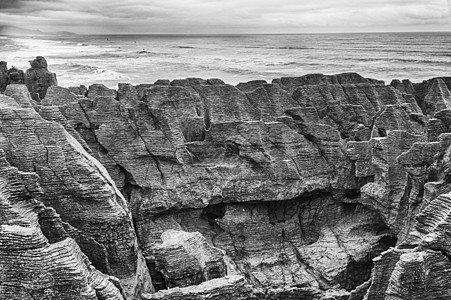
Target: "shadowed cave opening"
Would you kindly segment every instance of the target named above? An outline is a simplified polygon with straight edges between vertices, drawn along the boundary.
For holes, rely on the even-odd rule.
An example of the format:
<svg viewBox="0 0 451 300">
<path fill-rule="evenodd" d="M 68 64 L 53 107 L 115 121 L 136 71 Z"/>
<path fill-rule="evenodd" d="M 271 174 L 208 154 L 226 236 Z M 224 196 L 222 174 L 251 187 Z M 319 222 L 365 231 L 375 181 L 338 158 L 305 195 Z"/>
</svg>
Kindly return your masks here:
<svg viewBox="0 0 451 300">
<path fill-rule="evenodd" d="M 267 214 L 268 223 L 274 225 L 286 223 L 289 227 L 298 222 L 294 219 L 299 219 L 298 231 L 291 231 L 291 234 L 295 234 L 305 246 L 313 245 L 321 236 L 321 226 L 334 226 L 330 218 L 335 215 L 339 218 L 352 218 L 366 210 L 364 206 L 359 203 L 360 191 L 355 188 L 334 193 L 324 190 L 306 193 L 294 198 L 282 201 L 275 201 L 236 203 L 227 203 L 213 204 L 201 209 L 199 217 L 204 220 L 204 224 L 208 223 L 213 239 L 213 245 L 223 250 L 220 241 L 218 245 L 214 242 L 216 234 L 228 234 L 230 228 L 222 228 L 220 220 L 224 218 L 229 207 L 238 206 L 240 210 L 251 210 L 250 217 L 255 219 L 251 223 L 262 218 L 255 213 L 262 213 Z M 351 291 L 370 278 L 373 267 L 373 259 L 389 248 L 396 245 L 397 239 L 390 234 L 390 229 L 381 221 L 375 220 L 363 226 L 359 225 L 355 230 L 368 231 L 368 234 L 380 235 L 379 242 L 368 252 L 355 261 L 349 261 L 338 282 L 342 288 Z M 169 287 L 162 273 L 157 270 L 155 264 L 147 259 L 147 263 L 153 279 L 153 285 L 156 291 L 165 289 Z M 239 264 L 241 260 L 245 259 L 249 254 L 243 247 L 242 252 L 229 252 L 230 257 Z M 283 226 L 280 237 L 274 236 L 275 240 L 279 238 L 288 243 L 297 237 L 287 235 L 287 229 Z M 231 233 L 236 243 L 244 242 L 247 237 L 232 229 Z M 198 230 L 192 226 L 189 231 L 202 231 L 206 229 L 201 225 Z M 245 229 L 246 219 L 242 224 L 236 223 L 237 228 Z M 246 278 L 252 270 L 242 269 L 243 274 Z M 181 214 L 181 211 L 174 212 L 169 213 Z M 353 202 L 341 202 L 346 199 Z M 206 231 L 202 234 L 210 235 Z M 268 226 L 263 224 L 260 226 Z"/>
<path fill-rule="evenodd" d="M 162 273 L 156 270 L 156 265 L 155 261 L 151 261 L 147 260 L 147 266 L 149 270 L 152 280 L 152 284 L 156 292 L 160 290 L 164 290 L 168 288 L 166 282 Z"/>
<path fill-rule="evenodd" d="M 316 191 L 314 192 L 310 192 L 304 193 L 294 198 L 288 200 L 280 201 L 269 201 L 265 202 L 267 206 L 267 210 L 269 219 L 271 224 L 283 223 L 289 220 L 299 213 L 300 207 L 301 204 L 321 198 L 325 198 L 331 195 L 328 191 Z"/>
<path fill-rule="evenodd" d="M 358 286 L 364 283 L 370 279 L 372 271 L 374 266 L 373 259 L 380 255 L 384 251 L 385 251 L 391 247 L 395 247 L 398 239 L 394 236 L 383 236 L 380 240 L 377 248 L 374 249 L 370 252 L 361 260 L 357 261 L 353 261 L 349 263 L 346 269 L 345 274 L 343 274 L 343 279 L 340 283 L 341 286 L 348 291 L 352 291 Z"/>
<path fill-rule="evenodd" d="M 216 219 L 221 219 L 224 217 L 226 209 L 226 204 L 220 203 L 222 204 L 218 204 L 210 205 L 203 209 L 203 210 L 201 214 L 201 218 L 205 218 L 208 222 L 211 230 L 217 233 L 219 233 L 223 231 L 223 229 L 216 223 Z"/>
<path fill-rule="evenodd" d="M 387 133 L 385 129 L 383 128 L 379 128 L 377 129 L 378 131 L 378 135 L 381 137 L 386 137 L 387 135 Z"/>
</svg>

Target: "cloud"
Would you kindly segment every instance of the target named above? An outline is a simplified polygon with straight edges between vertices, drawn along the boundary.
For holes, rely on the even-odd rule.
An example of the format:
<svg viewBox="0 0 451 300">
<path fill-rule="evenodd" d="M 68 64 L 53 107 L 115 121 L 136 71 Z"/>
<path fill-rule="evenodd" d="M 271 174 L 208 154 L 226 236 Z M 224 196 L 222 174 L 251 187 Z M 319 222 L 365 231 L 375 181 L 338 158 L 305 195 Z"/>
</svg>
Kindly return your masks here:
<svg viewBox="0 0 451 300">
<path fill-rule="evenodd" d="M 8 25 L 23 26 L 29 24 L 30 29 L 39 29 L 48 31 L 69 30 L 81 33 L 193 33 L 298 32 L 321 31 L 363 31 L 383 29 L 388 30 L 418 28 L 426 30 L 429 28 L 450 29 L 450 16 L 448 7 L 451 0 L 324 0 L 320 1 L 294 0 L 154 0 L 40 0 L 0 0 L 0 25 Z"/>
<path fill-rule="evenodd" d="M 20 6 L 20 1 L 14 0 L 0 0 L 0 10 L 7 9 L 15 8 L 19 8 Z"/>
</svg>

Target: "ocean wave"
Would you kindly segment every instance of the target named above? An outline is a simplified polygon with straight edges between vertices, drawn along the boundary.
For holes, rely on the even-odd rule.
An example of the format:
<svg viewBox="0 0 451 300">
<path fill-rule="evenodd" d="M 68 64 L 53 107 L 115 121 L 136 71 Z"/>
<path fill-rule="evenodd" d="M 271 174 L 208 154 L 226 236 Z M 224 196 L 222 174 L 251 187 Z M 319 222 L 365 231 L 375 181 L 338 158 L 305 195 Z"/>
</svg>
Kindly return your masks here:
<svg viewBox="0 0 451 300">
<path fill-rule="evenodd" d="M 65 63 L 67 64 L 63 64 L 62 67 L 69 71 L 82 72 L 89 72 L 87 73 L 93 72 L 97 72 L 101 69 L 98 67 L 74 63 Z"/>
<path fill-rule="evenodd" d="M 343 60 L 350 61 L 371 62 L 380 62 L 401 63 L 423 64 L 438 64 L 445 65 L 451 64 L 451 62 L 443 60 L 426 59 L 418 58 L 396 58 L 392 57 L 388 58 L 381 57 L 377 58 L 373 57 L 350 57 L 348 58 L 342 58 Z"/>
<path fill-rule="evenodd" d="M 267 63 L 266 66 L 287 66 L 300 64 L 297 62 L 280 62 L 278 63 Z"/>
<path fill-rule="evenodd" d="M 178 58 L 179 56 L 178 54 L 167 52 L 160 52 L 144 50 L 139 50 L 141 51 L 138 51 L 130 53 L 123 53 L 118 57 L 125 58 L 136 58 L 136 54 L 140 55 L 138 56 L 141 57 L 148 57 L 148 56 L 164 58 Z"/>
<path fill-rule="evenodd" d="M 270 46 L 247 46 L 242 48 L 253 49 L 268 49 L 285 50 L 310 50 L 315 48 L 310 47 L 292 46 L 273 47 Z"/>
<path fill-rule="evenodd" d="M 55 68 L 58 68 L 62 74 L 67 75 L 73 76 L 74 75 L 78 75 L 84 78 L 92 79 L 93 81 L 106 80 L 115 80 L 128 79 L 128 77 L 121 73 L 111 70 L 100 67 L 82 64 L 74 63 L 63 63 L 65 64 L 55 65 Z"/>
</svg>

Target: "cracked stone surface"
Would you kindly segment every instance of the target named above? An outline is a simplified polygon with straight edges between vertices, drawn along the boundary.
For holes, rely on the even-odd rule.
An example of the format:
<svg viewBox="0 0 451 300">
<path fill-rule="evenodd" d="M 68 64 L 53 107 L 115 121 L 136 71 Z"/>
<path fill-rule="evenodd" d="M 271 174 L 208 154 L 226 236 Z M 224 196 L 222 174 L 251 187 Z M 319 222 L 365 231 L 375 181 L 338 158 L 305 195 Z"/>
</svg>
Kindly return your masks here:
<svg viewBox="0 0 451 300">
<path fill-rule="evenodd" d="M 11 164 L 24 172 L 35 172 L 40 178 L 40 184 L 44 192 L 40 200 L 59 214 L 62 220 L 70 225 L 69 236 L 76 240 L 79 246 L 96 268 L 106 274 L 118 277 L 127 296 L 152 290 L 150 278 L 139 248 L 130 213 L 125 200 L 102 165 L 87 153 L 79 143 L 57 122 L 44 120 L 33 107 L 31 97 L 23 97 L 23 86 L 9 85 L 7 91 L 8 96 L 0 95 L 0 148 L 4 149 L 6 157 Z M 16 99 L 22 97 L 20 101 Z"/>
<path fill-rule="evenodd" d="M 39 101 L 45 97 L 47 90 L 49 86 L 58 86 L 56 74 L 51 72 L 47 69 L 47 63 L 44 57 L 38 56 L 36 59 L 29 61 L 31 67 L 25 72 L 24 77 L 24 82 L 28 89 L 33 99 L 39 102 Z"/>
<path fill-rule="evenodd" d="M 420 84 L 396 80 L 389 85 L 351 72 L 329 76 L 316 74 L 293 78 L 274 79 L 271 83 L 258 80 L 231 86 L 217 79 L 192 78 L 139 85 L 120 84 L 117 91 L 100 85 L 65 88 L 49 85 L 45 98 L 35 103 L 19 85 L 9 85 L 1 99 L 0 113 L 2 117 L 0 146 L 11 164 L 22 171 L 38 173 L 44 194 L 41 201 L 49 208 L 40 214 L 39 228 L 51 244 L 72 240 L 102 276 L 116 276 L 127 299 L 332 299 L 363 300 L 448 299 L 451 245 L 448 235 L 451 225 L 451 148 L 450 77 L 435 78 Z"/>
<path fill-rule="evenodd" d="M 395 89 L 380 82 L 366 79 L 356 74 L 343 74 L 335 76 L 308 76 L 299 79 L 283 78 L 270 84 L 260 81 L 241 84 L 235 87 L 216 81 L 192 79 L 138 86 L 120 85 L 117 93 L 99 85 L 90 87 L 86 97 L 67 94 L 57 87 L 49 87 L 47 98 L 42 101 L 43 106 L 58 106 L 61 113 L 80 137 L 86 141 L 86 147 L 107 169 L 118 187 L 127 198 L 151 273 L 158 277 L 154 254 L 164 244 L 159 236 L 167 230 L 201 232 L 212 245 L 225 251 L 237 273 L 242 274 L 253 287 L 268 291 L 273 287 L 294 288 L 291 296 L 326 297 L 327 290 L 350 291 L 369 278 L 373 258 L 396 242 L 396 227 L 381 213 L 372 212 L 374 208 L 360 196 L 360 188 L 373 181 L 378 171 L 372 161 L 372 150 L 365 163 L 373 170 L 364 176 L 356 176 L 355 158 L 348 154 L 347 144 L 354 142 L 370 143 L 373 138 L 385 139 L 386 134 L 395 134 L 393 142 L 398 138 L 397 131 L 413 136 L 395 153 L 382 153 L 395 161 L 397 156 L 408 149 L 417 134 L 420 141 L 425 126 L 420 109 Z M 395 202 L 391 212 L 400 206 Z M 64 92 L 68 101 L 60 99 Z"/>
<path fill-rule="evenodd" d="M 0 149 L 0 299 L 91 299 L 120 300 L 125 299 L 117 278 L 103 274 L 94 267 L 80 249 L 78 245 L 67 233 L 63 222 L 53 209 L 47 207 L 38 199 L 42 197 L 43 190 L 39 185 L 39 178 L 36 173 L 22 172 L 15 168 L 10 166 L 6 159 L 4 151 Z"/>
</svg>

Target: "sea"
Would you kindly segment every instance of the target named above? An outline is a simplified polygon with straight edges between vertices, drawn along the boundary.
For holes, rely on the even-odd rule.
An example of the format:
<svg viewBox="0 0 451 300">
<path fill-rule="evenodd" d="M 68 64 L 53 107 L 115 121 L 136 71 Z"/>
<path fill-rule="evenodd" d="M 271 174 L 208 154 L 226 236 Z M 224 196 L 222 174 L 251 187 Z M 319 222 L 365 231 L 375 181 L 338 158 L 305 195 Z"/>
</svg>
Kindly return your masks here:
<svg viewBox="0 0 451 300">
<path fill-rule="evenodd" d="M 334 74 L 345 72 L 356 72 L 365 77 L 383 80 L 388 84 L 393 79 L 409 79 L 416 82 L 439 76 L 451 76 L 451 32 L 435 32 L 433 33 L 358 33 L 324 34 L 258 35 L 80 35 L 24 36 L 0 36 L 0 60 L 8 61 L 8 66 L 15 66 L 24 70 L 30 67 L 28 61 L 37 56 L 45 56 L 49 65 L 49 70 L 57 74 L 59 85 L 68 86 L 89 85 L 95 83 L 101 83 L 112 88 L 123 82 L 135 84 L 152 83 L 159 79 L 204 78 L 219 78 L 232 85 L 252 80 L 265 80 L 269 82 L 274 78 L 300 76 L 313 73 Z"/>
</svg>

